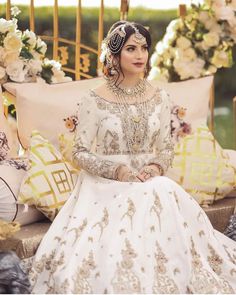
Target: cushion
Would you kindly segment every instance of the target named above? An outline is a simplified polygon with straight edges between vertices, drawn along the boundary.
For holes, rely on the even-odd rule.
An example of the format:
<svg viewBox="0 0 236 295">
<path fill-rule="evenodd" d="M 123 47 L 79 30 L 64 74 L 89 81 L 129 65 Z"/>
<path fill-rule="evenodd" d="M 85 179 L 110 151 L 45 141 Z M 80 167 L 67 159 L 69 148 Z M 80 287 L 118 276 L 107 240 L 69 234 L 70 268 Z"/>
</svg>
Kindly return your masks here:
<svg viewBox="0 0 236 295">
<path fill-rule="evenodd" d="M 207 124 L 207 118 L 209 110 L 209 102 L 211 95 L 212 88 L 213 82 L 213 77 L 211 76 L 198 79 L 193 79 L 185 81 L 168 83 L 154 80 L 155 81 L 149 81 L 153 84 L 165 90 L 170 96 L 171 101 L 176 105 L 178 105 L 186 109 L 186 114 L 185 119 L 191 126 L 193 130 L 197 128 L 200 124 Z"/>
<path fill-rule="evenodd" d="M 16 147 L 14 147 L 14 143 L 13 136 L 10 126 L 4 114 L 4 108 L 3 103 L 4 103 L 3 99 L 1 85 L 0 88 L 0 161 L 13 156 L 16 156 Z"/>
<path fill-rule="evenodd" d="M 77 105 L 81 96 L 83 95 L 84 91 L 95 87 L 103 82 L 103 78 L 95 78 L 78 81 L 51 85 L 41 81 L 36 83 L 25 83 L 21 84 L 13 83 L 8 83 L 4 84 L 5 89 L 14 95 L 16 93 L 16 103 L 18 131 L 19 139 L 22 145 L 25 149 L 29 147 L 31 131 L 35 129 L 45 136 L 51 143 L 57 147 L 59 146 L 58 139 L 62 134 L 67 139 L 73 140 L 78 120 L 77 115 Z"/>
<path fill-rule="evenodd" d="M 25 175 L 21 185 L 18 201 L 22 204 L 35 205 L 38 210 L 51 220 L 53 220 L 70 195 L 75 185 L 78 175 L 78 170 L 74 169 L 72 165 L 69 162 L 65 161 L 61 154 L 50 142 L 40 135 L 37 131 L 33 131 L 30 144 L 29 157 L 31 164 L 30 168 Z"/>
<path fill-rule="evenodd" d="M 207 126 L 203 125 L 197 128 L 193 133 L 182 138 L 179 141 L 175 146 L 175 153 L 172 167 L 169 168 L 166 175 L 178 183 L 189 193 L 196 199 L 199 204 L 204 205 L 212 204 L 216 200 L 221 199 L 230 192 L 232 191 L 236 182 L 236 169 L 230 163 L 229 159 L 224 154 L 223 150 L 214 138 Z"/>
<path fill-rule="evenodd" d="M 21 227 L 20 231 L 16 232 L 13 236 L 5 240 L 0 240 L 0 250 L 3 251 L 7 251 L 11 250 L 15 252 L 21 259 L 29 258 L 35 255 L 37 249 L 43 237 L 47 231 L 51 223 L 46 221 L 43 221 L 39 222 L 24 226 Z"/>
<path fill-rule="evenodd" d="M 25 172 L 28 162 L 26 159 L 11 159 L 9 160 L 0 161 L 0 219 L 7 221 L 16 221 L 23 225 L 29 224 L 43 219 L 44 217 L 40 212 L 33 207 L 21 205 L 17 203 L 17 199 L 21 183 L 26 171 Z"/>
</svg>

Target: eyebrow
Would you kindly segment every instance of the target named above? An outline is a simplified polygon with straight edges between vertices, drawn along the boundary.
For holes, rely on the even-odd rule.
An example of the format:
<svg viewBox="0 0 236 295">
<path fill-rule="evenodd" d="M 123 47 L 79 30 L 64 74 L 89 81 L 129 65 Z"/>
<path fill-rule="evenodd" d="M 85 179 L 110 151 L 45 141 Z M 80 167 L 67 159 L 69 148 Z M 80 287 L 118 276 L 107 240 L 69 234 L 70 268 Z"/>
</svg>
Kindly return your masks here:
<svg viewBox="0 0 236 295">
<path fill-rule="evenodd" d="M 128 44 L 126 45 L 124 46 L 126 47 L 130 47 L 128 46 L 133 47 L 137 47 L 137 45 L 135 44 Z M 149 44 L 145 43 L 141 46 L 143 47 L 144 46 L 149 46 L 147 45 Z"/>
</svg>

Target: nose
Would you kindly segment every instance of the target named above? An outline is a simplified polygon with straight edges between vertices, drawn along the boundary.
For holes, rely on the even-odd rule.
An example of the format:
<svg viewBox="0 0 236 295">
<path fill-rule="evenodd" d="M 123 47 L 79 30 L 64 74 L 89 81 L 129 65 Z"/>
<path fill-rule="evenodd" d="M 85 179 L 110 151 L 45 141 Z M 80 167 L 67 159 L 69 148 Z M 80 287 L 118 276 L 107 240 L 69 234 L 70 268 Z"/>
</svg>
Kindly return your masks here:
<svg viewBox="0 0 236 295">
<path fill-rule="evenodd" d="M 143 54 L 142 50 L 140 47 L 138 50 L 137 48 L 136 54 L 136 58 L 141 59 Z"/>
</svg>

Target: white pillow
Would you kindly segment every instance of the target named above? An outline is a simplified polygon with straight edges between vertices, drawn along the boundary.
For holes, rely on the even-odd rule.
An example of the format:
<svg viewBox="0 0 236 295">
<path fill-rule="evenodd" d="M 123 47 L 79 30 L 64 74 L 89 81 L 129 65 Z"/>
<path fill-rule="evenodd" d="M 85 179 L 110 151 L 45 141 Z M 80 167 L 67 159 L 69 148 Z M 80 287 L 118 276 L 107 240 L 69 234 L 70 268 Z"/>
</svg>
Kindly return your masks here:
<svg viewBox="0 0 236 295">
<path fill-rule="evenodd" d="M 65 83 L 50 85 L 41 81 L 36 83 L 25 83 L 21 84 L 13 83 L 8 83 L 4 84 L 5 89 L 11 93 L 16 95 L 16 101 L 17 119 L 19 140 L 25 149 L 29 147 L 30 143 L 30 135 L 33 130 L 37 130 L 47 138 L 51 143 L 57 147 L 59 146 L 58 141 L 58 137 L 63 134 L 68 140 L 68 137 L 73 138 L 75 131 L 70 128 L 70 122 L 77 118 L 77 105 L 84 92 L 104 82 L 104 78 L 92 78 L 94 79 L 89 79 Z"/>
<path fill-rule="evenodd" d="M 186 115 L 184 119 L 187 122 L 191 124 L 192 130 L 194 130 L 201 125 L 207 123 L 207 118 L 209 110 L 209 103 L 211 95 L 211 91 L 213 83 L 213 76 L 209 76 L 203 78 L 197 79 L 193 79 L 185 81 L 168 83 L 152 80 L 154 81 L 150 81 L 152 85 L 155 85 L 165 90 L 170 96 L 171 101 L 175 104 L 180 106 L 186 108 Z"/>
<path fill-rule="evenodd" d="M 16 221 L 23 225 L 29 224 L 35 222 L 44 218 L 43 214 L 42 214 L 37 210 L 34 207 L 17 204 L 17 200 L 21 183 L 24 176 L 25 176 L 26 172 L 24 169 L 26 168 L 25 160 L 12 159 L 10 160 L 0 161 L 0 219 L 8 221 Z"/>
</svg>

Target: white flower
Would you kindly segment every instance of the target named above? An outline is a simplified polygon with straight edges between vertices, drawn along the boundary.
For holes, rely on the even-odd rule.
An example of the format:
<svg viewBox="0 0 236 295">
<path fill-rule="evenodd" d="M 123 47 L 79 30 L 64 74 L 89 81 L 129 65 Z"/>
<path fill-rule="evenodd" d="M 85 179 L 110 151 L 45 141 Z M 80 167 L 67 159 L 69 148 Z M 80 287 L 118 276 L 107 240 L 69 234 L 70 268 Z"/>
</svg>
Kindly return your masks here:
<svg viewBox="0 0 236 295">
<path fill-rule="evenodd" d="M 36 46 L 38 50 L 39 50 L 42 55 L 45 55 L 47 48 L 47 46 L 45 42 L 41 40 L 42 39 L 38 37 L 36 42 Z"/>
<path fill-rule="evenodd" d="M 8 21 L 2 18 L 0 18 L 0 31 L 1 33 L 12 32 L 16 31 L 17 26 L 14 22 L 10 20 Z"/>
<path fill-rule="evenodd" d="M 13 6 L 15 7 L 11 7 L 11 14 L 14 18 L 15 17 L 22 12 L 17 8 L 19 7 Z"/>
<path fill-rule="evenodd" d="M 218 46 L 220 39 L 218 34 L 214 32 L 210 32 L 203 35 L 204 44 L 205 43 L 207 47 L 213 47 Z"/>
<path fill-rule="evenodd" d="M 163 54 L 166 49 L 168 49 L 168 46 L 161 41 L 159 42 L 158 42 L 155 48 L 157 53 L 159 54 Z"/>
<path fill-rule="evenodd" d="M 10 64 L 18 60 L 19 58 L 19 52 L 6 52 L 5 50 L 4 61 L 4 66 L 6 67 Z"/>
<path fill-rule="evenodd" d="M 6 71 L 12 81 L 18 82 L 22 82 L 24 81 L 26 72 L 24 70 L 24 65 L 23 61 L 19 60 L 10 64 L 6 67 Z"/>
<path fill-rule="evenodd" d="M 193 61 L 191 61 L 188 59 L 175 59 L 173 63 L 174 67 L 176 70 L 176 71 L 180 76 L 181 80 L 183 80 L 191 78 L 196 78 L 200 76 L 205 64 L 205 61 L 199 58 L 198 58 Z"/>
<path fill-rule="evenodd" d="M 157 67 L 153 67 L 150 72 L 148 78 L 148 80 L 158 80 L 164 82 L 168 82 L 169 77 L 168 73 L 169 72 L 164 70 L 166 69 L 161 70 Z"/>
<path fill-rule="evenodd" d="M 175 31 L 183 27 L 183 24 L 182 19 L 175 19 L 171 21 L 167 27 L 166 31 L 168 32 L 172 31 L 170 32 L 177 32 Z"/>
<path fill-rule="evenodd" d="M 191 45 L 191 41 L 185 37 L 183 36 L 182 36 L 178 38 L 177 41 L 177 47 L 181 48 L 182 49 L 186 49 L 190 47 Z"/>
<path fill-rule="evenodd" d="M 214 12 L 217 19 L 222 20 L 229 20 L 235 17 L 233 9 L 229 6 L 227 6 L 224 0 L 215 0 L 212 5 L 212 8 Z"/>
<path fill-rule="evenodd" d="M 3 79 L 5 77 L 6 73 L 6 71 L 4 67 L 0 66 L 0 79 Z"/>
<path fill-rule="evenodd" d="M 188 59 L 191 60 L 195 60 L 193 59 L 197 58 L 197 56 L 195 50 L 193 48 L 189 48 L 183 51 L 183 57 Z"/>
<path fill-rule="evenodd" d="M 36 41 L 36 36 L 34 32 L 30 31 L 28 29 L 24 31 L 22 36 L 23 40 L 26 40 L 27 44 L 29 44 L 30 47 L 34 48 L 36 44 L 37 40 Z"/>
<path fill-rule="evenodd" d="M 216 67 L 218 68 L 225 67 L 229 67 L 230 65 L 230 61 L 228 53 L 222 50 L 215 50 L 214 54 L 211 60 L 212 64 Z"/>
<path fill-rule="evenodd" d="M 35 76 L 42 71 L 42 62 L 40 60 L 36 60 L 32 59 L 28 62 L 28 68 L 30 72 L 33 76 Z"/>
<path fill-rule="evenodd" d="M 65 76 L 65 73 L 63 71 L 59 70 L 56 68 L 52 68 L 53 74 L 51 81 L 51 83 L 54 83 L 52 84 L 57 83 L 68 82 L 72 80 L 70 77 Z"/>
<path fill-rule="evenodd" d="M 21 36 L 18 34 L 11 32 L 13 33 L 8 33 L 4 40 L 4 46 L 7 51 L 14 52 L 19 52 L 21 49 L 22 45 Z"/>
<path fill-rule="evenodd" d="M 230 8 L 235 11 L 236 11 L 236 0 L 231 0 L 231 2 L 229 4 Z"/>
<path fill-rule="evenodd" d="M 162 60 L 162 57 L 156 52 L 154 52 L 150 59 L 150 64 L 152 67 L 156 65 L 158 66 Z"/>
</svg>

